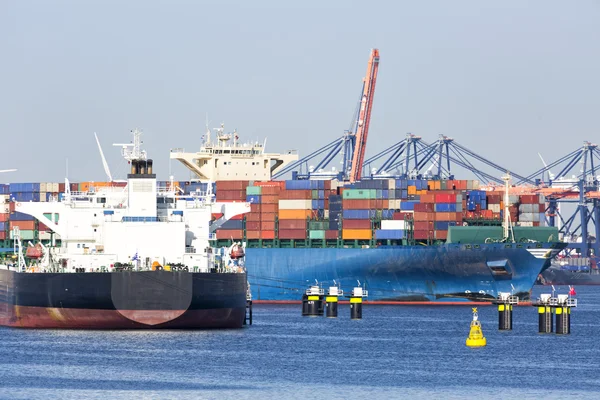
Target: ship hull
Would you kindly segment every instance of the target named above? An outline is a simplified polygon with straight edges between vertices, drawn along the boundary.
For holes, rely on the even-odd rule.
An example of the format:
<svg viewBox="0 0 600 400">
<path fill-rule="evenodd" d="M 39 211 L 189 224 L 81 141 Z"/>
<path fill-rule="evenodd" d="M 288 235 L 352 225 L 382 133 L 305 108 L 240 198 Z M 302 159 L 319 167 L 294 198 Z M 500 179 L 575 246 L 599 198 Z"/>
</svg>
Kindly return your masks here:
<svg viewBox="0 0 600 400">
<path fill-rule="evenodd" d="M 5 269 L 0 271 L 0 325 L 25 328 L 122 329 L 187 329 L 242 328 L 245 316 L 247 282 L 245 273 L 221 274 L 156 271 L 100 273 L 21 273 Z"/>
<path fill-rule="evenodd" d="M 267 301 L 299 300 L 308 286 L 318 281 L 325 288 L 338 283 L 347 293 L 360 282 L 369 292 L 368 301 L 413 301 L 417 302 L 468 301 L 479 301 L 497 297 L 499 292 L 512 292 L 522 299 L 527 299 L 538 275 L 550 265 L 550 259 L 565 246 L 557 243 L 507 245 L 498 243 L 477 245 L 449 244 L 437 246 L 408 246 L 369 248 L 346 248 L 298 249 L 272 248 L 268 249 L 248 248 L 246 265 L 253 299 Z"/>
</svg>

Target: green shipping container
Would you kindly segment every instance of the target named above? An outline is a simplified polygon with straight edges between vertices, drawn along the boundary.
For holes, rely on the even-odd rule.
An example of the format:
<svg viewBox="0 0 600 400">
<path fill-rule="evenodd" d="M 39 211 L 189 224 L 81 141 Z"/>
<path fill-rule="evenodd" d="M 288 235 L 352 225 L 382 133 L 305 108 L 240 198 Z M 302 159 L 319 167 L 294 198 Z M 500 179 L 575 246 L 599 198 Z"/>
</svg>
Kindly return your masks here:
<svg viewBox="0 0 600 400">
<path fill-rule="evenodd" d="M 248 186 L 246 189 L 246 194 L 249 195 L 261 195 L 262 193 L 262 187 L 258 186 Z"/>
<path fill-rule="evenodd" d="M 325 239 L 325 230 L 310 230 L 309 233 L 309 239 Z"/>
<path fill-rule="evenodd" d="M 309 221 L 309 230 L 316 230 L 314 231 L 323 230 L 327 230 L 329 226 L 329 225 L 328 221 Z"/>
<path fill-rule="evenodd" d="M 377 189 L 345 189 L 343 192 L 343 199 L 376 199 L 377 195 Z"/>
<path fill-rule="evenodd" d="M 22 240 L 34 240 L 34 232 L 36 231 L 30 230 L 20 230 L 21 241 Z M 10 231 L 10 239 L 14 239 L 13 235 L 14 237 L 13 231 Z"/>
<path fill-rule="evenodd" d="M 319 198 L 319 190 L 312 190 L 312 194 L 311 196 L 313 200 L 318 200 Z"/>
</svg>

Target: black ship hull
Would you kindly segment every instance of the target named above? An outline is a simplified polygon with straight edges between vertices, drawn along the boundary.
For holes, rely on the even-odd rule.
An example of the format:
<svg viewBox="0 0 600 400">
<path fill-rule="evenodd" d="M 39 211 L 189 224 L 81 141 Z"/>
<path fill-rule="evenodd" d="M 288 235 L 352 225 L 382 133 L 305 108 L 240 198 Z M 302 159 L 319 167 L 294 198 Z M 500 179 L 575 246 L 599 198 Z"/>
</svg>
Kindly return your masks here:
<svg viewBox="0 0 600 400">
<path fill-rule="evenodd" d="M 28 328 L 120 329 L 182 329 L 241 328 L 245 319 L 247 282 L 246 273 L 201 273 L 153 271 L 100 273 L 23 273 L 0 269 L 0 326 Z"/>
</svg>

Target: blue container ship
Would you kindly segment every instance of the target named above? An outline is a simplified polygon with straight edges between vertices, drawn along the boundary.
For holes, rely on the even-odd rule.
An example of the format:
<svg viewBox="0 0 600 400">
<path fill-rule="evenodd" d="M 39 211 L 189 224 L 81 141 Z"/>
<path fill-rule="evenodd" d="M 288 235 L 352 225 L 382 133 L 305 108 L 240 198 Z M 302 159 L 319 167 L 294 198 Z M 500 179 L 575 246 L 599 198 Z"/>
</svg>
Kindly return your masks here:
<svg viewBox="0 0 600 400">
<path fill-rule="evenodd" d="M 338 284 L 345 290 L 362 283 L 369 290 L 369 301 L 484 301 L 497 297 L 499 292 L 511 292 L 526 300 L 539 273 L 550 266 L 550 260 L 565 247 L 566 243 L 534 243 L 526 245 L 497 243 L 485 244 L 448 244 L 433 246 L 385 246 L 369 249 L 321 249 L 247 248 L 247 268 L 253 299 L 272 301 L 287 301 L 300 299 L 306 288 L 317 281 L 325 288 Z"/>
</svg>

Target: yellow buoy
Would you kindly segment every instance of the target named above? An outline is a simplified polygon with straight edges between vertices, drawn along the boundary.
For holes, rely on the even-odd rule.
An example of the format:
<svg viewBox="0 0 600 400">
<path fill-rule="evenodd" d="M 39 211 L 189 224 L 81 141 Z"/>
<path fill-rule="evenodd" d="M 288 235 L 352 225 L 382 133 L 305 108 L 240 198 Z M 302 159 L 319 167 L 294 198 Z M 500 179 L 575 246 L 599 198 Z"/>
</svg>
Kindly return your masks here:
<svg viewBox="0 0 600 400">
<path fill-rule="evenodd" d="M 486 339 L 483 335 L 480 322 L 478 320 L 477 308 L 473 308 L 473 319 L 471 323 L 470 328 L 469 336 L 466 340 L 466 345 L 469 347 L 482 347 L 486 346 Z"/>
</svg>

